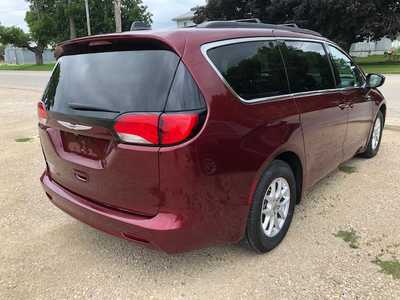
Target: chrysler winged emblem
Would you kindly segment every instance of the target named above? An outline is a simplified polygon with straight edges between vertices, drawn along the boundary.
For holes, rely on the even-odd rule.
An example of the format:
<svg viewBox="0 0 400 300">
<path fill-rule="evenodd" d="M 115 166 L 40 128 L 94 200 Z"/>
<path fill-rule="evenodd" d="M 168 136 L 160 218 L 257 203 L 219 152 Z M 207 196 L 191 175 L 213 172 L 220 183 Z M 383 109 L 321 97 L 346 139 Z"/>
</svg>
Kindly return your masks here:
<svg viewBox="0 0 400 300">
<path fill-rule="evenodd" d="M 93 128 L 89 126 L 86 126 L 78 124 L 74 124 L 67 122 L 61 121 L 57 121 L 59 124 L 65 127 L 74 130 L 78 130 L 80 131 L 89 130 Z"/>
</svg>

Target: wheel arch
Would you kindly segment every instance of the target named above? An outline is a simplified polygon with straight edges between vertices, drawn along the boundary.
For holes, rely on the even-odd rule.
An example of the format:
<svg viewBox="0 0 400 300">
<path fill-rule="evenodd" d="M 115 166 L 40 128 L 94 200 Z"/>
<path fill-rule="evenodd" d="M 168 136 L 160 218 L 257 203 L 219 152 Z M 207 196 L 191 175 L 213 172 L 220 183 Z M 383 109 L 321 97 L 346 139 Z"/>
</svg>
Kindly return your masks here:
<svg viewBox="0 0 400 300">
<path fill-rule="evenodd" d="M 257 175 L 254 180 L 249 197 L 248 203 L 251 204 L 253 200 L 254 193 L 261 177 L 270 165 L 272 161 L 276 160 L 280 160 L 286 162 L 292 170 L 295 177 L 296 183 L 296 191 L 297 205 L 301 201 L 303 193 L 304 179 L 304 164 L 301 159 L 299 155 L 295 152 L 290 150 L 284 150 L 272 156 L 265 162 L 257 173 Z"/>
<path fill-rule="evenodd" d="M 386 115 L 387 108 L 385 103 L 381 103 L 383 104 L 379 107 L 379 111 L 382 113 L 383 117 L 383 122 L 385 125 Z"/>
<path fill-rule="evenodd" d="M 289 165 L 292 170 L 296 180 L 296 195 L 297 203 L 300 203 L 302 197 L 303 183 L 303 166 L 301 161 L 298 155 L 295 153 L 291 151 L 287 151 L 280 154 L 273 159 L 276 160 L 280 160 L 285 162 Z"/>
</svg>

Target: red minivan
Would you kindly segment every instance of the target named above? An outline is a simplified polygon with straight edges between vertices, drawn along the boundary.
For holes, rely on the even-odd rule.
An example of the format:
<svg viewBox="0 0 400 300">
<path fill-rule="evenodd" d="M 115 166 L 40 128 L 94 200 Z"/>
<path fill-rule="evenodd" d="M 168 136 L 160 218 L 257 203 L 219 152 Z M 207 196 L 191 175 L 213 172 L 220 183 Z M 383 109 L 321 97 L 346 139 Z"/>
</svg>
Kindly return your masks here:
<svg viewBox="0 0 400 300">
<path fill-rule="evenodd" d="M 135 31 L 75 39 L 59 45 L 56 50 L 58 60 L 38 108 L 40 139 L 47 167 L 40 180 L 48 197 L 59 208 L 81 221 L 110 234 L 171 253 L 179 252 L 222 243 L 234 243 L 243 239 L 258 252 L 266 252 L 277 246 L 288 231 L 295 207 L 304 192 L 343 162 L 357 155 L 372 157 L 378 152 L 385 120 L 386 108 L 384 98 L 377 88 L 384 83 L 384 77 L 377 74 L 365 75 L 349 56 L 335 44 L 314 32 L 295 27 L 241 22 L 208 22 L 193 28 L 168 31 Z"/>
</svg>

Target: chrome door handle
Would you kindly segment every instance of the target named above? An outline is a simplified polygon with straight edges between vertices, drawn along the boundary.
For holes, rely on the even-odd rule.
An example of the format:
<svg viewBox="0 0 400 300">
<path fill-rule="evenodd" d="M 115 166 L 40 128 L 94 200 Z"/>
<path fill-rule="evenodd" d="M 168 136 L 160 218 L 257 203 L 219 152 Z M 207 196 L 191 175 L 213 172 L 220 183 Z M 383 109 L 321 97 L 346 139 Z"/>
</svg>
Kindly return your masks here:
<svg viewBox="0 0 400 300">
<path fill-rule="evenodd" d="M 349 107 L 349 105 L 345 103 L 342 103 L 337 106 L 342 110 L 343 110 Z"/>
</svg>

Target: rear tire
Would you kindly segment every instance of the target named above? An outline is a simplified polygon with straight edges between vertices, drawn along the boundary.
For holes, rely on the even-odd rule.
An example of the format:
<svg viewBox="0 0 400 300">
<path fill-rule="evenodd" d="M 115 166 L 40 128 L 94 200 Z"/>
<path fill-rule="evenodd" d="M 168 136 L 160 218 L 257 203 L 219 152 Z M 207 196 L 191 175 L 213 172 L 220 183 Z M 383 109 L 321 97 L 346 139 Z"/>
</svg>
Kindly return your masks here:
<svg viewBox="0 0 400 300">
<path fill-rule="evenodd" d="M 371 133 L 367 147 L 367 149 L 362 153 L 359 155 L 365 158 L 371 158 L 377 155 L 378 152 L 380 147 L 382 136 L 384 124 L 384 119 L 383 115 L 381 111 L 379 111 L 375 120 Z"/>
<path fill-rule="evenodd" d="M 286 234 L 292 221 L 294 209 L 296 201 L 296 181 L 292 170 L 286 162 L 278 160 L 274 160 L 270 165 L 261 178 L 254 193 L 252 206 L 251 206 L 247 223 L 246 234 L 246 239 L 251 248 L 258 252 L 263 253 L 267 252 L 275 248 L 282 241 Z"/>
</svg>

